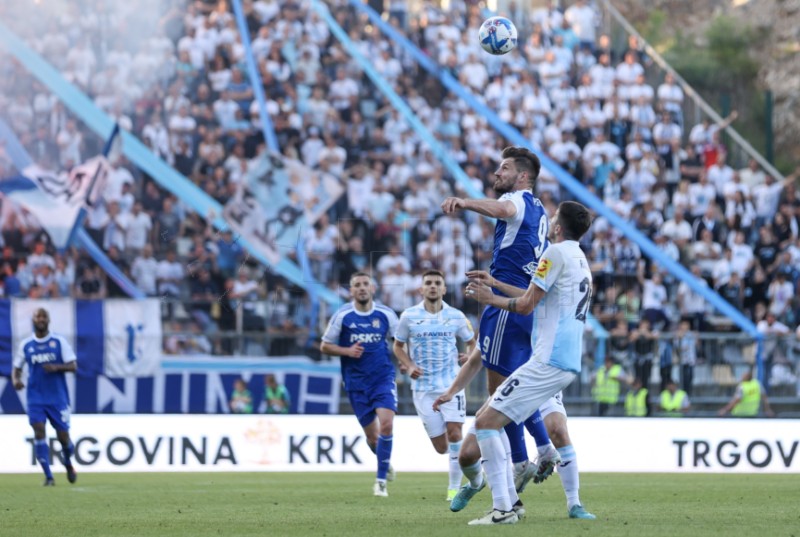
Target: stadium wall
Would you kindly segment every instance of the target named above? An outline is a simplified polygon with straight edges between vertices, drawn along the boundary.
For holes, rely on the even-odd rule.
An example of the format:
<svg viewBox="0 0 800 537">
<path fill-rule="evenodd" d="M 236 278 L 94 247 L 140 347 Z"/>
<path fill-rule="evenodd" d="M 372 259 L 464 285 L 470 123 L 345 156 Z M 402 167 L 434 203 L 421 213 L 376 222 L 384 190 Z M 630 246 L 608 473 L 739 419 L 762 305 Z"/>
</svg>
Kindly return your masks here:
<svg viewBox="0 0 800 537">
<path fill-rule="evenodd" d="M 72 431 L 79 471 L 97 472 L 190 471 L 374 471 L 375 460 L 366 443 L 357 421 L 351 416 L 150 416 L 132 415 L 120 416 L 78 415 L 74 417 Z M 574 418 L 570 420 L 570 434 L 579 453 L 581 472 L 773 473 L 800 473 L 800 423 L 795 420 L 648 419 Z M 395 420 L 393 463 L 399 472 L 447 472 L 447 457 L 434 452 L 418 417 L 400 416 Z M 4 440 L 0 446 L 0 473 L 40 472 L 33 453 L 31 429 L 23 417 L 0 416 Z M 59 444 L 52 434 L 51 447 L 56 450 Z M 625 446 L 624 453 L 619 452 L 620 441 Z"/>
</svg>

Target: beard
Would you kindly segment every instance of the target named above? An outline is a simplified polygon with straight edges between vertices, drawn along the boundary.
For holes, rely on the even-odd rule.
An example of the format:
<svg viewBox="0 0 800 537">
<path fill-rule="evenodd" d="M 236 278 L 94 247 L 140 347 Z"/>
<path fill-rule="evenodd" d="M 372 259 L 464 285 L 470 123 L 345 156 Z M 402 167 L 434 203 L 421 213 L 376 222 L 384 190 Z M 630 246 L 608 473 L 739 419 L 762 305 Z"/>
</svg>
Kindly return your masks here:
<svg viewBox="0 0 800 537">
<path fill-rule="evenodd" d="M 359 305 L 364 306 L 365 306 L 370 302 L 371 298 L 372 297 L 368 296 L 365 298 L 356 298 L 355 300 Z"/>
</svg>

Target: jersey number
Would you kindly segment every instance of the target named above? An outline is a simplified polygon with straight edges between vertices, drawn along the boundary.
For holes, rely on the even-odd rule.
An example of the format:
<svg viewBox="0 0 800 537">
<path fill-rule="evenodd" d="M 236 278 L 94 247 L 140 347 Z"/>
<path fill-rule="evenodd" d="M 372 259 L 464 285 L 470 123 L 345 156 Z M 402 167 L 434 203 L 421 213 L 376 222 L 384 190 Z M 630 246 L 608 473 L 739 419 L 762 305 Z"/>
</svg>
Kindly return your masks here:
<svg viewBox="0 0 800 537">
<path fill-rule="evenodd" d="M 579 288 L 580 293 L 583 295 L 577 306 L 575 317 L 578 320 L 585 323 L 592 296 L 592 288 L 590 284 L 589 278 L 584 278 L 581 282 Z"/>
<path fill-rule="evenodd" d="M 465 397 L 462 395 L 456 395 L 455 397 L 457 404 L 457 411 L 466 410 L 465 400 L 464 402 Z"/>
<path fill-rule="evenodd" d="M 547 216 L 543 215 L 540 219 L 538 229 L 538 240 L 539 244 L 535 247 L 534 251 L 534 255 L 537 262 L 541 256 L 544 250 L 547 241 L 548 223 Z"/>
<path fill-rule="evenodd" d="M 506 396 L 510 395 L 516 386 L 520 383 L 518 379 L 509 379 L 504 387 L 501 391 L 501 395 Z"/>
<path fill-rule="evenodd" d="M 482 353 L 485 355 L 489 353 L 489 348 L 491 341 L 489 336 L 485 336 L 482 343 Z"/>
</svg>

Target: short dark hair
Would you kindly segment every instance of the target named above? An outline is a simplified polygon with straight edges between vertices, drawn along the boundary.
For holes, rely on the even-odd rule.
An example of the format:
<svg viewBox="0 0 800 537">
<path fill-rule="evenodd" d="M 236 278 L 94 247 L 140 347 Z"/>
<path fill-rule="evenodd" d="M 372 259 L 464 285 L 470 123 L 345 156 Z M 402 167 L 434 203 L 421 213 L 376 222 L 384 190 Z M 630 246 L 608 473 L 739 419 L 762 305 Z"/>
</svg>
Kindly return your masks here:
<svg viewBox="0 0 800 537">
<path fill-rule="evenodd" d="M 370 282 L 372 279 L 371 275 L 363 271 L 357 271 L 350 276 L 350 281 L 352 285 L 353 278 L 354 279 L 358 277 L 366 277 L 370 279 Z"/>
<path fill-rule="evenodd" d="M 435 269 L 429 269 L 422 274 L 423 281 L 425 277 L 430 276 L 437 276 L 445 280 L 445 276 L 444 276 L 443 272 L 440 271 Z"/>
<path fill-rule="evenodd" d="M 591 226 L 592 222 L 592 218 L 588 209 L 580 203 L 572 201 L 561 202 L 558 208 L 559 216 L 559 223 L 564 230 L 566 240 L 579 240 Z"/>
<path fill-rule="evenodd" d="M 528 172 L 530 189 L 533 191 L 541 169 L 541 164 L 539 158 L 530 150 L 524 147 L 516 146 L 509 146 L 502 151 L 502 159 L 513 159 L 515 165 L 518 171 L 523 171 Z"/>
</svg>

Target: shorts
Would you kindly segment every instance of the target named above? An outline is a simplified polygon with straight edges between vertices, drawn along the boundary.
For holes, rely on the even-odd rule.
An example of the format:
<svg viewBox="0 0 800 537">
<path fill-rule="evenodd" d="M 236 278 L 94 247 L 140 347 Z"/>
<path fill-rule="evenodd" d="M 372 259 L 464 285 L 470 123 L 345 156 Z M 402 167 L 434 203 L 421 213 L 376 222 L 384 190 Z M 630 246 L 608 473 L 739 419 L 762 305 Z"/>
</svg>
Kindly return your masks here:
<svg viewBox="0 0 800 537">
<path fill-rule="evenodd" d="M 375 408 L 385 408 L 397 413 L 397 390 L 395 382 L 393 381 L 382 384 L 380 384 L 372 388 L 368 391 L 352 391 L 348 392 L 349 400 L 356 416 L 362 427 L 366 427 L 374 421 L 376 416 Z"/>
<path fill-rule="evenodd" d="M 575 372 L 563 370 L 539 361 L 530 361 L 506 379 L 497 389 L 491 397 L 490 406 L 503 414 L 516 423 L 521 423 L 542 406 L 552 397 L 569 385 L 578 376 Z"/>
<path fill-rule="evenodd" d="M 485 367 L 507 377 L 530 359 L 532 353 L 531 342 L 531 334 L 533 323 L 533 314 L 525 315 L 513 314 L 505 310 L 487 306 L 481 316 L 479 328 L 479 343 L 483 363 Z"/>
<path fill-rule="evenodd" d="M 70 409 L 68 405 L 62 407 L 58 405 L 29 404 L 27 411 L 29 418 L 29 423 L 32 425 L 36 423 L 42 423 L 49 421 L 56 431 L 69 431 L 70 425 Z"/>
<path fill-rule="evenodd" d="M 554 413 L 561 413 L 566 419 L 567 415 L 566 410 L 563 404 L 562 393 L 560 390 L 558 393 L 548 399 L 543 405 L 539 407 L 539 410 L 543 420 L 548 415 Z"/>
<path fill-rule="evenodd" d="M 441 406 L 439 412 L 433 410 L 433 403 L 445 391 L 414 391 L 413 396 L 414 404 L 418 415 L 422 420 L 427 433 L 430 438 L 434 438 L 442 435 L 446 433 L 446 423 L 464 423 L 466 416 L 466 402 L 465 391 L 463 390 L 455 395 L 452 400 Z"/>
</svg>

